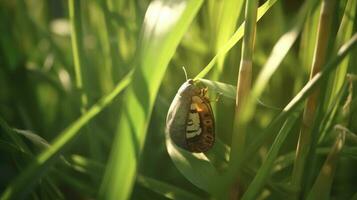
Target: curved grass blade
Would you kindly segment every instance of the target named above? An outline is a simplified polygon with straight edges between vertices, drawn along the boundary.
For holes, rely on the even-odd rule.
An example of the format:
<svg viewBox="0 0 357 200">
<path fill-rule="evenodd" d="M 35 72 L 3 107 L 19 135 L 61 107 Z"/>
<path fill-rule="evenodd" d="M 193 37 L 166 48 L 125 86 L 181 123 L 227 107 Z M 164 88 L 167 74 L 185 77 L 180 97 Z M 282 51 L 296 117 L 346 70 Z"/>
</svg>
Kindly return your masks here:
<svg viewBox="0 0 357 200">
<path fill-rule="evenodd" d="M 296 19 L 296 23 L 294 25 L 290 30 L 281 37 L 274 47 L 271 54 L 263 68 L 259 74 L 256 81 L 255 81 L 250 99 L 248 101 L 242 116 L 242 120 L 246 122 L 250 121 L 253 116 L 256 107 L 256 103 L 252 99 L 259 99 L 268 84 L 268 82 L 274 73 L 278 68 L 285 57 L 297 39 L 300 33 L 308 13 L 311 12 L 310 11 L 318 1 L 314 0 L 306 2 L 300 10 L 298 15 Z"/>
<path fill-rule="evenodd" d="M 43 138 L 37 134 L 34 133 L 28 130 L 24 130 L 13 128 L 13 131 L 23 136 L 29 140 L 37 146 L 41 148 L 45 149 L 50 147 L 50 144 Z"/>
<path fill-rule="evenodd" d="M 224 1 L 208 1 L 208 5 L 212 5 L 210 11 L 210 15 L 213 22 L 212 26 L 214 27 L 213 34 L 215 34 L 214 40 L 215 46 L 214 53 L 216 54 L 220 49 L 229 39 L 235 30 L 238 18 L 241 14 L 242 8 L 244 1 L 242 0 L 226 0 Z M 222 57 L 218 57 L 216 70 L 214 72 L 213 76 L 213 80 L 217 80 L 220 76 L 223 70 L 224 64 L 225 55 L 220 56 Z"/>
<path fill-rule="evenodd" d="M 43 176 L 54 163 L 65 147 L 69 146 L 70 142 L 72 142 L 75 138 L 79 136 L 81 132 L 77 132 L 94 117 L 113 101 L 113 100 L 130 82 L 132 73 L 130 73 L 121 81 L 120 81 L 111 93 L 104 97 L 94 105 L 85 113 L 64 130 L 54 141 L 51 148 L 45 150 L 35 158 L 31 164 L 18 176 L 10 183 L 1 196 L 1 200 L 10 199 L 18 199 L 25 196 L 35 184 L 38 179 Z"/>
<path fill-rule="evenodd" d="M 308 13 L 310 12 L 313 7 L 317 2 L 316 0 L 307 1 L 300 10 L 298 15 L 296 19 L 296 22 L 292 28 L 282 36 L 280 38 L 276 44 L 275 44 L 273 49 L 268 59 L 260 73 L 254 85 L 253 91 L 253 98 L 259 98 L 262 93 L 267 85 L 267 84 L 271 77 L 280 65 L 283 60 L 297 39 L 300 33 Z"/>
<path fill-rule="evenodd" d="M 272 173 L 272 169 L 280 148 L 284 142 L 291 129 L 298 117 L 297 116 L 293 114 L 292 116 L 288 118 L 279 132 L 272 145 L 263 164 L 258 171 L 252 182 L 249 186 L 247 190 L 244 194 L 242 198 L 242 200 L 247 200 L 256 199 L 259 194 L 266 183 L 268 178 Z"/>
<path fill-rule="evenodd" d="M 25 143 L 23 141 L 18 135 L 14 133 L 15 131 L 8 125 L 4 119 L 0 116 L 0 128 L 2 128 L 3 129 L 5 134 L 11 139 L 18 150 L 29 155 L 32 155 L 32 153 Z"/>
<path fill-rule="evenodd" d="M 213 81 L 205 79 L 197 79 L 211 90 L 209 91 L 214 91 L 220 94 L 221 94 L 226 97 L 231 99 L 235 99 L 236 95 L 236 87 L 232 85 L 216 81 Z"/>
<path fill-rule="evenodd" d="M 123 98 L 123 102 L 127 102 L 122 107 L 116 136 L 112 145 L 111 153 L 102 183 L 100 191 L 100 199 L 127 199 L 130 197 L 141 152 L 145 139 L 146 133 L 154 103 L 162 80 L 168 64 L 174 54 L 179 43 L 202 4 L 204 0 L 174 0 L 170 1 L 156 0 L 151 2 L 145 16 L 141 34 L 141 39 L 138 48 L 137 56 L 138 56 L 137 68 L 134 74 L 132 83 L 126 92 Z"/>
<path fill-rule="evenodd" d="M 337 164 L 340 154 L 345 142 L 345 135 L 344 131 L 340 132 L 340 133 L 336 139 L 336 141 L 324 163 L 316 180 L 313 186 L 308 195 L 307 200 L 322 199 L 329 199 L 331 187 L 333 180 Z"/>
<path fill-rule="evenodd" d="M 283 120 L 291 113 L 294 112 L 307 96 L 315 89 L 317 85 L 321 83 L 322 80 L 328 76 L 328 74 L 332 72 L 351 50 L 357 46 L 357 34 L 354 34 L 350 40 L 341 47 L 337 55 L 331 60 L 327 64 L 322 71 L 315 75 L 300 91 L 285 107 L 281 113 L 276 117 L 274 119 L 266 129 L 265 133 L 257 136 L 257 137 L 247 149 L 247 151 L 245 159 L 248 159 L 253 153 L 257 151 L 263 142 L 273 134 L 273 129 Z"/>
<path fill-rule="evenodd" d="M 166 136 L 166 142 L 167 150 L 171 158 L 176 166 L 183 175 L 193 184 L 211 194 L 215 189 L 215 183 L 218 179 L 218 174 L 216 170 L 212 164 L 208 160 L 206 156 L 202 153 L 192 153 L 180 148 L 176 146 L 168 136 Z"/>
<path fill-rule="evenodd" d="M 242 23 L 230 39 L 221 47 L 220 48 L 217 53 L 212 59 L 204 68 L 195 78 L 195 80 L 202 78 L 207 75 L 209 71 L 213 68 L 215 63 L 217 62 L 219 58 L 225 55 L 243 36 L 244 32 L 244 23 Z M 258 22 L 270 8 L 275 4 L 277 0 L 267 0 L 263 5 L 258 8 L 257 19 Z"/>
</svg>

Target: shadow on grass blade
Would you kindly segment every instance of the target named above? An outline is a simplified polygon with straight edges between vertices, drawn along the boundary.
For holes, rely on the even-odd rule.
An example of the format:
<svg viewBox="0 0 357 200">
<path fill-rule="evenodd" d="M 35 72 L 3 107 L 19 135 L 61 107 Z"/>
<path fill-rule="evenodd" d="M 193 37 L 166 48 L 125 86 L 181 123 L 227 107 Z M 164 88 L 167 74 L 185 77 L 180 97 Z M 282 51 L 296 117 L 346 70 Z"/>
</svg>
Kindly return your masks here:
<svg viewBox="0 0 357 200">
<path fill-rule="evenodd" d="M 166 142 L 167 150 L 169 154 L 175 165 L 178 169 L 185 177 L 187 179 L 193 184 L 209 193 L 215 190 L 215 184 L 218 180 L 218 174 L 215 168 L 209 161 L 206 156 L 202 153 L 192 153 L 180 148 L 173 143 L 169 136 L 166 136 Z"/>
<path fill-rule="evenodd" d="M 188 27 L 197 13 L 204 0 L 174 0 L 170 1 L 158 0 L 154 0 L 150 4 L 146 13 L 142 28 L 140 41 L 138 47 L 137 54 L 136 67 L 132 83 L 124 95 L 119 121 L 112 147 L 110 156 L 100 190 L 99 198 L 108 200 L 129 199 L 132 191 L 138 164 L 144 143 L 149 122 L 156 97 L 167 67 L 174 54 L 177 47 Z M 158 130 L 158 134 L 164 134 L 164 131 Z"/>
</svg>

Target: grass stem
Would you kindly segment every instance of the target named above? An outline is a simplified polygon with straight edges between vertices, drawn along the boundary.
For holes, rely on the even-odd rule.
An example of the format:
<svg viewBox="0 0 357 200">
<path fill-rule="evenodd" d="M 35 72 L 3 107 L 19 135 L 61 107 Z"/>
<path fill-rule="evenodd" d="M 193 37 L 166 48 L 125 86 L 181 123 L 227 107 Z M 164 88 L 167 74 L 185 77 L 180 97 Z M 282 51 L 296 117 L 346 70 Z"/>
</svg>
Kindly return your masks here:
<svg viewBox="0 0 357 200">
<path fill-rule="evenodd" d="M 241 58 L 237 84 L 237 93 L 235 107 L 235 112 L 232 138 L 230 158 L 230 162 L 232 169 L 239 165 L 241 159 L 242 159 L 244 150 L 246 134 L 246 124 L 242 122 L 239 116 L 243 108 L 250 93 L 251 88 L 252 70 L 252 61 L 256 28 L 257 9 L 258 3 L 256 0 L 247 0 L 245 10 L 245 25 L 243 41 L 242 48 L 242 54 Z M 240 195 L 233 192 L 231 194 Z M 231 197 L 235 199 L 237 197 Z M 233 188 L 234 190 L 237 188 Z"/>
<path fill-rule="evenodd" d="M 305 106 L 302 123 L 301 127 L 297 146 L 295 162 L 292 177 L 292 185 L 297 191 L 296 198 L 299 198 L 303 174 L 307 156 L 310 149 L 312 137 L 312 129 L 314 122 L 315 115 L 319 100 L 319 88 L 317 88 L 308 98 Z M 314 54 L 310 76 L 310 80 L 317 74 L 321 71 L 323 65 L 324 65 L 327 52 L 328 39 L 330 34 L 329 34 L 331 27 L 332 16 L 335 3 L 335 0 L 324 0 L 321 8 L 319 20 L 318 31 Z"/>
<path fill-rule="evenodd" d="M 80 93 L 81 105 L 81 114 L 85 113 L 88 101 L 87 96 L 84 92 L 83 87 L 82 74 L 81 69 L 83 66 L 84 52 L 82 48 L 83 48 L 82 42 L 81 11 L 81 7 L 80 0 L 69 0 L 68 2 L 70 22 L 71 26 L 71 37 L 73 56 L 74 64 L 75 80 L 76 88 L 79 92 Z"/>
</svg>

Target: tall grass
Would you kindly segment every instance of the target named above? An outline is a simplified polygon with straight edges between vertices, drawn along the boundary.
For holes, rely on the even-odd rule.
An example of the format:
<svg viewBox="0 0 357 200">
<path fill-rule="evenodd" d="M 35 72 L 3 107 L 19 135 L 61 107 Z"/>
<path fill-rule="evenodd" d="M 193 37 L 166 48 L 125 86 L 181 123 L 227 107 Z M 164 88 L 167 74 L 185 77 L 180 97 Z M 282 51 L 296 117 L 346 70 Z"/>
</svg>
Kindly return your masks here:
<svg viewBox="0 0 357 200">
<path fill-rule="evenodd" d="M 0 194 L 1 199 L 246 199 L 350 199 L 356 197 L 357 120 L 356 91 L 357 39 L 356 0 L 316 0 L 297 2 L 273 0 L 262 1 L 250 0 L 204 1 L 200 0 L 106 1 L 89 0 L 47 1 L 1 1 L 0 12 Z M 171 100 L 185 79 L 182 66 L 187 69 L 188 77 L 197 80 L 199 86 L 208 87 L 209 99 L 221 98 L 210 103 L 214 106 L 216 140 L 212 149 L 204 153 L 192 153 L 178 147 L 164 132 L 166 116 Z"/>
</svg>

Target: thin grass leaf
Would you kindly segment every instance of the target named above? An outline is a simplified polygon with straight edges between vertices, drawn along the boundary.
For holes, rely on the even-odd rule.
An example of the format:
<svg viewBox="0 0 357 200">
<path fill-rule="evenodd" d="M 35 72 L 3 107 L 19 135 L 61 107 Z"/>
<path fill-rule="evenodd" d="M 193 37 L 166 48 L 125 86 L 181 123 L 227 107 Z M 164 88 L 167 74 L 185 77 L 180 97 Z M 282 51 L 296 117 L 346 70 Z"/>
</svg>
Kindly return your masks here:
<svg viewBox="0 0 357 200">
<path fill-rule="evenodd" d="M 244 32 L 244 23 L 239 26 L 239 27 L 230 39 L 221 47 L 220 48 L 217 53 L 211 60 L 195 78 L 194 77 L 195 80 L 201 78 L 205 77 L 208 73 L 214 66 L 220 57 L 224 56 L 243 36 Z M 258 8 L 257 19 L 257 21 L 259 21 L 271 7 L 275 4 L 277 0 L 267 0 L 263 5 Z"/>
<path fill-rule="evenodd" d="M 209 91 L 212 91 L 217 93 L 218 94 L 218 98 L 216 99 L 219 99 L 220 95 L 221 95 L 230 99 L 231 99 L 235 100 L 236 94 L 236 86 L 233 86 L 233 85 L 220 82 L 216 81 L 212 81 L 207 79 L 198 79 L 198 81 L 204 85 L 204 87 L 210 88 L 209 89 Z M 258 99 L 256 99 L 256 102 L 260 105 L 269 109 L 281 111 L 283 109 L 269 105 L 265 104 L 265 103 Z"/>
<path fill-rule="evenodd" d="M 258 171 L 252 182 L 244 194 L 242 198 L 242 200 L 247 200 L 256 199 L 261 192 L 269 177 L 271 175 L 273 166 L 279 151 L 286 138 L 291 131 L 291 129 L 298 117 L 297 116 L 293 114 L 286 121 L 280 130 L 271 147 L 263 164 Z"/>
<path fill-rule="evenodd" d="M 259 74 L 255 82 L 254 87 L 252 93 L 253 98 L 259 98 L 266 87 L 271 77 L 278 68 L 285 57 L 290 50 L 300 34 L 303 25 L 307 16 L 307 15 L 318 1 L 314 0 L 310 1 L 306 1 L 302 8 L 301 8 L 297 17 L 296 18 L 296 22 L 291 29 L 282 36 L 280 38 L 274 46 L 272 51 L 270 55 L 263 68 Z"/>
<path fill-rule="evenodd" d="M 295 151 L 288 153 L 280 157 L 275 161 L 274 166 L 273 173 L 275 173 L 288 167 L 292 165 L 294 161 L 294 157 L 296 153 Z M 349 147 L 346 145 L 345 145 L 340 153 L 340 157 L 355 159 L 357 159 L 357 148 L 355 147 Z M 330 152 L 331 148 L 329 147 L 320 147 L 316 149 L 316 154 L 321 155 L 326 155 Z M 346 144 L 348 141 L 348 134 L 346 134 Z"/>
<path fill-rule="evenodd" d="M 215 5 L 211 11 L 212 22 L 214 21 L 213 27 L 215 28 L 214 33 L 214 38 L 215 42 L 214 46 L 215 54 L 217 54 L 222 46 L 227 42 L 232 35 L 235 29 L 238 18 L 240 15 L 244 1 L 242 0 L 227 0 L 223 1 L 208 1 L 214 4 L 219 4 L 219 9 Z M 218 57 L 216 70 L 213 75 L 213 80 L 218 80 L 216 79 L 220 77 L 223 70 L 225 55 L 220 56 L 222 57 Z"/>
<path fill-rule="evenodd" d="M 308 72 L 309 68 L 310 64 L 311 66 L 314 51 L 314 47 L 316 42 L 317 29 L 319 16 L 319 10 L 320 5 L 318 5 L 311 11 L 313 12 L 309 13 L 307 18 L 301 35 L 300 46 L 301 47 L 298 53 L 299 53 L 299 58 L 301 61 L 302 69 L 306 72 Z M 304 83 L 299 83 L 302 84 Z"/>
<path fill-rule="evenodd" d="M 71 24 L 71 33 L 72 47 L 74 63 L 75 79 L 76 87 L 80 93 L 81 111 L 83 114 L 86 110 L 87 105 L 88 101 L 87 96 L 83 89 L 82 72 L 82 70 L 84 62 L 84 57 L 83 44 L 82 40 L 83 38 L 81 18 L 81 1 L 75 0 L 69 0 L 68 2 L 70 22 Z"/>
<path fill-rule="evenodd" d="M 282 112 L 277 116 L 273 120 L 262 134 L 258 135 L 257 137 L 248 148 L 245 159 L 247 159 L 255 153 L 264 142 L 267 138 L 271 137 L 271 135 L 278 124 L 293 112 L 301 105 L 303 101 L 315 88 L 325 78 L 334 70 L 347 54 L 351 52 L 357 45 L 357 34 L 354 34 L 350 40 L 341 47 L 337 55 L 328 62 L 322 71 L 314 76 L 300 91 L 284 108 Z"/>
<path fill-rule="evenodd" d="M 23 130 L 14 128 L 13 131 L 23 136 L 29 140 L 37 146 L 42 148 L 45 149 L 50 147 L 50 145 L 45 139 L 38 135 L 28 130 Z"/>
<path fill-rule="evenodd" d="M 236 87 L 232 85 L 216 81 L 212 81 L 207 79 L 198 79 L 199 81 L 209 88 L 209 91 L 213 91 L 226 97 L 231 99 L 235 99 L 236 97 Z"/>
<path fill-rule="evenodd" d="M 259 99 L 262 94 L 264 90 L 267 86 L 270 79 L 274 73 L 276 71 L 296 40 L 300 33 L 304 22 L 307 15 L 311 10 L 317 2 L 316 0 L 314 1 L 307 1 L 300 10 L 298 15 L 296 19 L 296 22 L 292 28 L 286 33 L 281 37 L 274 47 L 271 54 L 268 59 L 262 70 L 259 74 L 255 82 L 253 87 L 252 92 L 246 105 L 244 111 L 242 111 L 241 116 L 243 122 L 248 123 L 252 118 L 254 114 L 256 106 L 257 105 L 255 99 Z"/>
<path fill-rule="evenodd" d="M 336 41 L 335 48 L 336 48 L 345 42 L 350 38 L 353 33 L 353 24 L 355 20 L 356 16 L 357 8 L 357 1 L 355 0 L 348 0 L 346 4 L 345 11 L 344 11 L 342 20 L 336 37 Z M 347 69 L 349 64 L 349 56 L 348 56 L 341 62 L 340 66 L 341 65 L 336 71 L 331 79 L 332 79 L 331 83 L 332 87 L 328 106 L 329 105 L 333 104 L 333 97 L 338 94 L 339 90 L 343 85 L 345 81 L 345 77 L 347 73 Z"/>
<path fill-rule="evenodd" d="M 141 175 L 140 174 L 137 178 L 137 182 L 148 189 L 153 191 L 169 199 L 186 200 L 190 199 L 195 200 L 203 199 L 198 196 L 182 189 L 164 182 L 151 178 Z"/>
<path fill-rule="evenodd" d="M 0 126 L 4 131 L 5 134 L 13 141 L 15 145 L 20 151 L 30 155 L 32 155 L 32 153 L 27 146 L 22 140 L 14 131 L 6 122 L 0 115 Z"/>
<path fill-rule="evenodd" d="M 342 131 L 336 139 L 336 141 L 327 158 L 326 159 L 314 184 L 308 195 L 307 200 L 324 199 L 329 199 L 331 187 L 333 181 L 336 168 L 338 160 L 340 156 L 340 153 L 344 145 L 345 141 L 345 133 Z"/>
<path fill-rule="evenodd" d="M 185 32 L 195 16 L 203 1 L 201 0 L 179 0 L 169 1 L 157 0 L 150 3 L 149 7 L 146 13 L 142 29 L 142 33 L 138 51 L 138 61 L 136 70 L 134 74 L 132 83 L 125 94 L 122 101 L 127 103 L 122 107 L 116 135 L 113 143 L 110 157 L 101 187 L 100 194 L 100 199 L 127 199 L 130 197 L 141 152 L 145 139 L 146 133 L 156 96 L 168 64 Z"/>
<path fill-rule="evenodd" d="M 347 82 L 345 82 L 345 83 L 340 89 L 339 93 L 338 93 L 334 95 L 335 97 L 336 98 L 332 99 L 332 103 L 328 109 L 324 119 L 322 120 L 321 127 L 324 127 L 322 128 L 320 136 L 318 140 L 318 143 L 322 142 L 323 140 L 327 135 L 327 133 L 331 128 L 336 117 L 338 111 L 340 107 L 340 104 L 347 89 Z"/>
<path fill-rule="evenodd" d="M 235 108 L 233 124 L 233 129 L 231 142 L 231 146 L 229 167 L 233 169 L 240 165 L 243 157 L 246 146 L 247 130 L 247 123 L 243 120 L 241 116 L 245 109 L 249 100 L 248 98 L 251 93 L 251 88 L 253 65 L 253 58 L 255 42 L 256 32 L 256 25 L 258 2 L 257 0 L 247 0 L 245 4 L 245 21 L 244 32 L 238 76 L 237 77 L 237 88 L 235 104 Z M 238 186 L 236 190 L 239 190 Z M 234 189 L 232 187 L 232 192 Z"/>
<path fill-rule="evenodd" d="M 323 97 L 320 97 L 320 92 L 324 90 L 324 86 L 323 88 L 317 87 L 307 98 L 306 103 L 304 109 L 302 121 L 300 129 L 299 137 L 297 145 L 297 152 L 293 170 L 292 179 L 292 184 L 297 190 L 296 197 L 294 198 L 299 198 L 303 192 L 302 180 L 307 179 L 303 175 L 307 170 L 305 170 L 306 163 L 308 159 L 315 147 L 315 143 L 313 139 L 313 131 L 316 126 L 315 121 L 318 122 L 318 120 L 321 115 L 321 109 L 318 109 L 319 104 L 320 101 L 324 101 Z M 322 3 L 320 12 L 318 29 L 313 60 L 310 71 L 310 79 L 311 79 L 322 70 L 325 64 L 327 59 L 326 59 L 329 52 L 328 47 L 328 42 L 332 34 L 330 34 L 331 30 L 332 22 L 336 0 L 323 0 Z"/>
<path fill-rule="evenodd" d="M 113 91 L 99 101 L 88 110 L 88 111 L 75 121 L 62 132 L 59 135 L 52 144 L 52 148 L 49 148 L 45 150 L 34 159 L 32 163 L 23 170 L 7 187 L 3 193 L 0 199 L 17 199 L 25 196 L 32 188 L 35 184 L 37 180 L 43 176 L 54 163 L 65 147 L 69 146 L 69 145 L 74 139 L 80 135 L 79 130 L 91 120 L 95 116 L 102 111 L 105 107 L 109 105 L 113 100 L 130 82 L 132 73 L 129 73 L 124 79 L 117 84 Z"/>
</svg>

